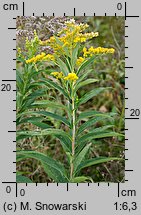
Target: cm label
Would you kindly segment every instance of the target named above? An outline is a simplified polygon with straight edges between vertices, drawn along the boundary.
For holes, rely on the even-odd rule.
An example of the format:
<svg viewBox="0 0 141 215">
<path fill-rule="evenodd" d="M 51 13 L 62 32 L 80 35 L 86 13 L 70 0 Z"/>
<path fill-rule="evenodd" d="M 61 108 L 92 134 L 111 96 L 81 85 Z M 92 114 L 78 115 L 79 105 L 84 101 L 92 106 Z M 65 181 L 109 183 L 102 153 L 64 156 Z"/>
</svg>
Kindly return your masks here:
<svg viewBox="0 0 141 215">
<path fill-rule="evenodd" d="M 7 4 L 7 3 L 3 5 L 3 9 L 6 10 L 11 10 L 9 11 L 14 10 L 12 11 L 17 10 L 18 10 L 18 4 Z"/>
</svg>

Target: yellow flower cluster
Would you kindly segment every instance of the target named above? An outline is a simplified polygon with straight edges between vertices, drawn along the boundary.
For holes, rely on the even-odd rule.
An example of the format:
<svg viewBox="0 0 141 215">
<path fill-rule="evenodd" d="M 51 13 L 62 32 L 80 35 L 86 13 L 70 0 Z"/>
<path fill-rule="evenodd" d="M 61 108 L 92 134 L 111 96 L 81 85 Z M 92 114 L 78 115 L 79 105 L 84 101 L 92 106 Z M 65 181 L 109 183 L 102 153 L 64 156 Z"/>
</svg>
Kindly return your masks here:
<svg viewBox="0 0 141 215">
<path fill-rule="evenodd" d="M 64 78 L 63 73 L 61 72 L 52 72 L 51 75 L 53 75 L 55 78 L 60 79 Z"/>
<path fill-rule="evenodd" d="M 83 33 L 79 34 L 78 35 L 74 40 L 74 43 L 78 43 L 78 42 L 82 43 L 89 39 L 93 39 L 91 38 L 96 37 L 99 35 L 98 32 L 93 33 L 95 32 L 90 32 L 92 33 L 88 33 L 82 34 Z"/>
<path fill-rule="evenodd" d="M 62 72 L 59 72 L 55 71 L 57 72 L 52 72 L 51 75 L 52 75 L 56 78 L 58 79 L 62 79 L 66 80 L 75 81 L 78 79 L 78 76 L 74 73 L 73 72 L 68 74 L 65 78 Z"/>
<path fill-rule="evenodd" d="M 110 48 L 96 47 L 98 48 L 91 47 L 87 50 L 88 49 L 84 47 L 83 50 L 83 54 L 84 52 L 83 56 L 86 57 L 93 56 L 91 55 L 98 54 L 111 53 L 112 55 L 115 51 L 115 49 L 111 48 Z"/>
<path fill-rule="evenodd" d="M 80 66 L 85 60 L 85 58 L 81 57 L 79 57 L 76 62 L 77 66 Z"/>
<path fill-rule="evenodd" d="M 82 32 L 89 26 L 86 24 L 81 23 L 79 24 L 75 23 L 75 20 L 73 19 L 69 20 L 71 21 L 66 21 L 65 23 L 66 27 L 61 30 L 58 34 L 57 37 L 52 36 L 51 38 L 45 41 L 40 41 L 40 45 L 48 45 L 53 48 L 54 52 L 61 55 L 65 53 L 64 52 L 67 50 L 67 51 L 71 51 L 78 43 L 82 43 L 89 39 L 93 38 L 98 36 L 98 32 L 84 33 Z M 66 48 L 66 50 L 64 51 L 64 48 Z"/>
<path fill-rule="evenodd" d="M 68 76 L 65 77 L 64 80 L 76 81 L 78 78 L 78 77 L 75 73 L 71 72 L 73 73 L 69 73 Z"/>
<path fill-rule="evenodd" d="M 32 63 L 36 63 L 40 61 L 44 61 L 49 60 L 50 61 L 54 61 L 55 59 L 53 55 L 49 54 L 46 55 L 46 54 L 42 52 L 42 53 L 35 56 L 30 59 L 26 60 L 26 62 L 27 64 Z"/>
</svg>

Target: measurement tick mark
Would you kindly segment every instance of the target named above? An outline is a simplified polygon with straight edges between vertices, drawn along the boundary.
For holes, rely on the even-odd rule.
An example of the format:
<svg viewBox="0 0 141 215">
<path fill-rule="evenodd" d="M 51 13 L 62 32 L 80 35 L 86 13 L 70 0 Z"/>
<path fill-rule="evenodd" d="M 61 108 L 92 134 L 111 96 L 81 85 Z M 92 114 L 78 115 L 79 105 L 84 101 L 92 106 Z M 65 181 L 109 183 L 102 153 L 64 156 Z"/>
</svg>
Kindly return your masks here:
<svg viewBox="0 0 141 215">
<path fill-rule="evenodd" d="M 74 16 L 76 16 L 76 11 L 74 7 Z"/>
<path fill-rule="evenodd" d="M 1 80 L 4 82 L 12 82 L 17 80 Z"/>
<path fill-rule="evenodd" d="M 16 28 L 15 27 L 11 28 L 9 26 L 8 30 L 16 30 Z"/>
<path fill-rule="evenodd" d="M 118 196 L 119 198 L 120 190 L 120 186 L 118 182 Z"/>
<path fill-rule="evenodd" d="M 128 117 L 124 119 L 140 119 L 138 118 L 134 118 L 136 117 L 132 118 L 134 117 Z"/>
<path fill-rule="evenodd" d="M 125 19 L 126 21 L 127 13 L 127 5 L 125 1 Z"/>
<path fill-rule="evenodd" d="M 67 192 L 68 190 L 68 182 L 67 184 Z"/>
<path fill-rule="evenodd" d="M 23 17 L 25 14 L 25 3 L 23 1 Z"/>
<path fill-rule="evenodd" d="M 133 67 L 131 66 L 127 67 L 129 66 L 126 66 L 125 69 L 133 69 Z"/>
<path fill-rule="evenodd" d="M 16 182 L 16 198 L 18 195 L 18 186 Z"/>
<path fill-rule="evenodd" d="M 7 131 L 10 133 L 14 133 L 15 132 L 16 134 L 16 131 Z"/>
</svg>

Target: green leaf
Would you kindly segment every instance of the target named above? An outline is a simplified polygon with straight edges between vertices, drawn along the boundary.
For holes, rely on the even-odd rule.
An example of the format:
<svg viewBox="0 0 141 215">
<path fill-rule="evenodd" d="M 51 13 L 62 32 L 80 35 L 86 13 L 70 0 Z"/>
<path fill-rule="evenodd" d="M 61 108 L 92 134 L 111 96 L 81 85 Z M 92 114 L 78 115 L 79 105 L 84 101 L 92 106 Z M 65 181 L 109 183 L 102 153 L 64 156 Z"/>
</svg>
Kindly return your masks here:
<svg viewBox="0 0 141 215">
<path fill-rule="evenodd" d="M 23 118 L 21 121 L 17 120 L 16 122 L 16 126 L 17 125 L 25 123 L 32 123 L 32 121 L 36 122 L 40 122 L 40 121 L 44 120 L 44 117 L 25 117 L 27 118 Z"/>
<path fill-rule="evenodd" d="M 39 97 L 41 97 L 45 95 L 46 95 L 47 91 L 46 89 L 39 89 L 31 93 L 27 96 L 24 96 L 22 107 L 20 111 L 23 112 L 25 110 L 30 108 L 35 100 Z"/>
<path fill-rule="evenodd" d="M 37 160 L 40 161 L 44 169 L 48 176 L 54 180 L 56 182 L 64 183 L 68 182 L 68 180 L 65 169 L 63 165 L 57 161 L 56 161 L 50 157 L 48 157 L 48 156 L 38 152 L 32 151 L 21 151 L 17 152 L 17 155 L 23 155 L 27 158 L 32 158 Z"/>
<path fill-rule="evenodd" d="M 108 115 L 104 116 L 106 115 L 103 115 L 99 116 L 95 116 L 94 118 L 90 119 L 84 123 L 80 126 L 77 132 L 77 136 L 78 135 L 83 132 L 83 131 L 89 127 L 94 125 L 99 122 L 102 122 L 106 120 L 112 120 L 112 118 L 107 116 Z"/>
<path fill-rule="evenodd" d="M 16 182 L 19 183 L 33 183 L 30 179 L 24 176 L 20 175 L 16 175 Z"/>
<path fill-rule="evenodd" d="M 42 129 L 47 129 L 53 127 L 45 123 L 37 121 L 32 121 L 31 119 L 30 123 L 32 123 L 32 124 L 37 126 L 38 127 Z"/>
<path fill-rule="evenodd" d="M 30 83 L 29 87 L 28 85 L 27 88 L 28 91 L 32 89 L 36 89 L 38 87 L 44 87 L 42 86 L 46 84 L 44 82 L 39 80 L 40 81 L 36 82 Z"/>
<path fill-rule="evenodd" d="M 108 131 L 108 129 L 113 127 L 115 125 L 106 125 L 108 126 L 104 126 L 93 129 L 89 131 L 89 133 L 84 135 L 79 138 L 78 138 L 76 146 L 76 153 L 79 153 L 88 142 L 92 142 L 92 140 L 98 139 L 102 138 L 107 137 L 107 133 L 113 133 L 110 131 Z M 82 142 L 79 141 L 83 140 L 82 141 Z M 106 131 L 105 133 L 103 132 Z M 101 135 L 103 134 L 104 136 Z M 84 136 L 84 140 L 83 138 Z"/>
<path fill-rule="evenodd" d="M 77 81 L 77 84 L 82 82 L 85 78 L 87 78 L 89 74 L 93 72 L 93 69 L 88 69 L 90 70 L 86 70 L 85 73 L 81 75 Z"/>
<path fill-rule="evenodd" d="M 55 135 L 53 136 L 58 135 L 59 135 L 63 137 L 65 137 L 71 140 L 71 136 L 67 133 L 60 129 L 48 128 L 50 129 L 46 129 L 39 131 L 17 131 L 17 141 L 21 139 L 24 139 L 29 137 L 40 136 Z"/>
<path fill-rule="evenodd" d="M 42 100 L 40 101 L 36 101 L 30 106 L 33 107 L 42 108 L 46 108 L 50 107 L 54 109 L 54 108 L 57 109 L 55 108 L 59 109 L 57 108 L 62 109 L 63 109 L 67 111 L 68 111 L 68 107 L 60 103 L 53 101 L 46 100 Z"/>
<path fill-rule="evenodd" d="M 78 167 L 84 158 L 88 151 L 91 145 L 91 143 L 87 145 L 82 149 L 82 150 L 77 156 L 74 160 L 74 172 L 76 172 Z"/>
<path fill-rule="evenodd" d="M 77 75 L 90 64 L 93 62 L 96 57 L 97 56 L 92 56 L 90 59 L 86 60 L 82 63 L 78 69 L 77 74 Z"/>
<path fill-rule="evenodd" d="M 80 171 L 80 170 L 85 168 L 91 166 L 103 163 L 114 160 L 123 160 L 121 158 L 111 157 L 106 158 L 108 157 L 96 157 L 98 158 L 94 158 L 87 160 L 83 161 L 78 167 L 76 172 L 75 173 L 75 174 Z"/>
<path fill-rule="evenodd" d="M 71 140 L 68 138 L 64 136 L 56 135 L 54 136 L 59 139 L 62 146 L 66 154 L 68 153 L 66 152 L 71 152 L 69 153 L 73 152 L 71 150 Z"/>
<path fill-rule="evenodd" d="M 96 88 L 87 93 L 79 100 L 78 105 L 78 106 L 85 103 L 89 100 L 95 96 L 96 96 L 100 93 L 107 89 L 108 88 L 104 88 L 103 87 L 99 88 Z"/>
<path fill-rule="evenodd" d="M 17 150 L 16 157 L 16 162 L 20 162 L 22 160 L 26 159 L 26 156 L 22 154 L 18 154 L 18 152 Z"/>
<path fill-rule="evenodd" d="M 77 44 L 75 48 L 73 49 L 72 53 L 72 57 L 71 58 L 72 62 L 70 63 L 72 63 L 72 67 L 74 67 L 76 63 L 77 59 L 77 58 L 79 47 L 81 45 Z"/>
<path fill-rule="evenodd" d="M 104 138 L 109 137 L 123 136 L 124 135 L 114 132 L 107 132 L 93 131 L 95 132 L 90 132 L 87 134 L 86 134 L 79 138 L 78 143 L 82 143 L 86 141 L 89 142 L 94 139 Z"/>
<path fill-rule="evenodd" d="M 23 90 L 24 83 L 22 75 L 23 74 L 19 73 L 21 72 L 16 69 L 16 83 L 17 87 L 21 93 Z"/>
<path fill-rule="evenodd" d="M 93 111 L 87 111 L 80 113 L 78 119 L 77 120 L 77 124 L 80 120 L 90 117 L 104 116 L 107 117 L 105 116 L 109 117 L 112 117 L 116 115 L 116 113 L 104 113 L 97 111 L 93 110 L 95 111 L 91 110 Z"/>
<path fill-rule="evenodd" d="M 62 122 L 68 126 L 70 127 L 70 125 L 69 121 L 65 118 L 57 114 L 51 113 L 53 112 L 43 111 L 26 111 L 28 112 L 24 112 L 16 116 L 18 117 L 18 118 L 25 115 L 25 116 L 30 115 L 30 116 L 33 115 L 41 115 L 45 116 L 50 117 L 57 120 Z"/>
<path fill-rule="evenodd" d="M 50 86 L 57 90 L 67 98 L 69 99 L 69 96 L 67 92 L 55 82 L 52 81 L 48 79 L 42 79 L 42 82 L 43 80 L 45 84 Z"/>
<path fill-rule="evenodd" d="M 44 111 L 35 111 L 35 113 L 46 116 L 50 117 L 63 122 L 65 124 L 70 127 L 70 125 L 69 121 L 65 118 L 61 116 L 50 112 Z"/>
<path fill-rule="evenodd" d="M 78 183 L 91 181 L 92 182 L 94 181 L 90 178 L 92 177 L 80 176 L 78 177 L 73 178 L 70 182 L 73 183 Z"/>
<path fill-rule="evenodd" d="M 66 56 L 65 61 L 65 62 L 67 66 L 70 73 L 71 73 L 72 69 L 68 58 Z"/>
<path fill-rule="evenodd" d="M 69 69 L 65 63 L 56 55 L 55 54 L 55 58 L 59 67 L 60 67 L 60 69 L 63 73 L 66 77 L 67 76 L 69 72 Z"/>
<path fill-rule="evenodd" d="M 99 133 L 106 131 L 106 132 L 111 132 L 111 127 L 113 132 L 113 127 L 115 127 L 115 125 L 111 125 L 112 124 L 104 125 L 105 126 L 97 127 L 97 128 L 93 128 L 89 130 L 89 132 L 94 132 L 98 134 Z M 109 131 L 108 129 L 110 129 Z M 108 130 L 108 131 L 107 131 Z"/>
<path fill-rule="evenodd" d="M 86 80 L 81 82 L 77 84 L 77 81 L 76 83 L 74 91 L 75 94 L 79 88 L 80 90 L 80 88 L 85 86 L 86 85 L 97 82 L 98 81 L 100 80 L 96 79 L 88 79 Z"/>
</svg>

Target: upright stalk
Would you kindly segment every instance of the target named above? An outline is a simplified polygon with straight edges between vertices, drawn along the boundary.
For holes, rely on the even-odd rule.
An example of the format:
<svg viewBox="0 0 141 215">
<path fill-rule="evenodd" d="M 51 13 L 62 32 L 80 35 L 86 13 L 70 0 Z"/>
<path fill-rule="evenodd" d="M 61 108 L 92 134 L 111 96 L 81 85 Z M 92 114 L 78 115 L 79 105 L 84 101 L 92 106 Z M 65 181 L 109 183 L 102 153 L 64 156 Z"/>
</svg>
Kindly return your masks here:
<svg viewBox="0 0 141 215">
<path fill-rule="evenodd" d="M 73 92 L 74 82 L 72 85 L 72 158 L 71 165 L 70 178 L 74 177 L 73 176 L 73 173 L 74 167 L 73 163 L 75 151 L 75 136 L 76 132 L 75 119 L 75 101 Z"/>
</svg>

